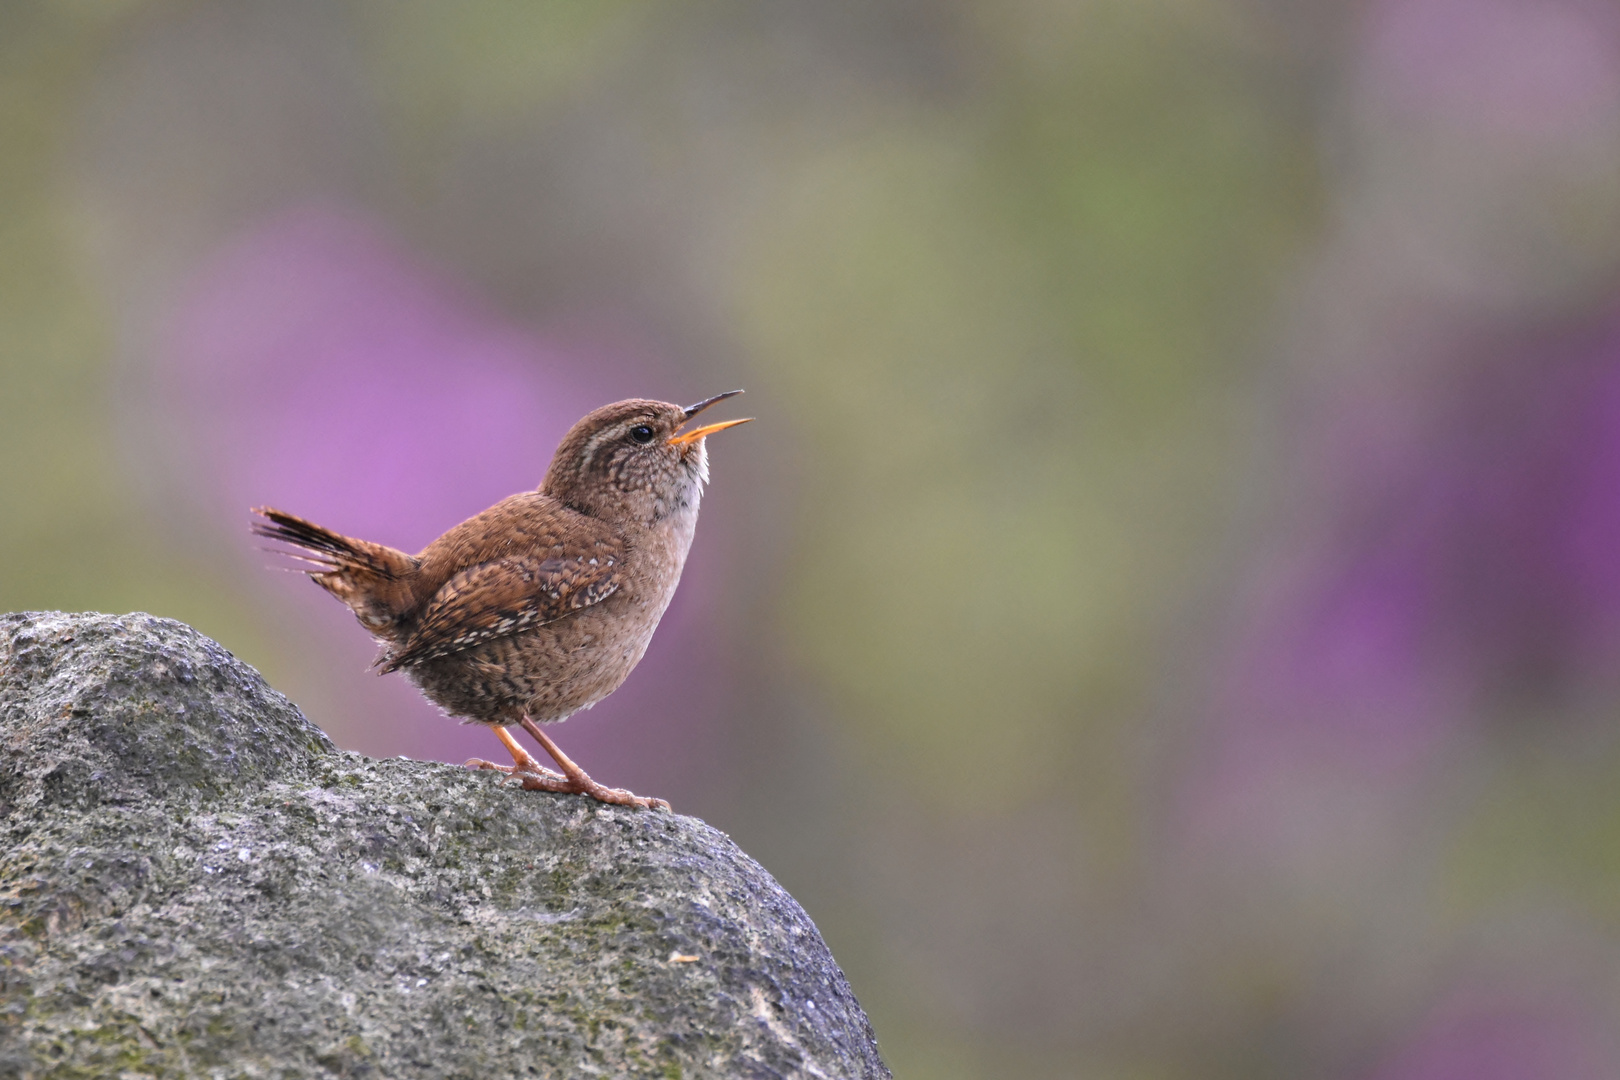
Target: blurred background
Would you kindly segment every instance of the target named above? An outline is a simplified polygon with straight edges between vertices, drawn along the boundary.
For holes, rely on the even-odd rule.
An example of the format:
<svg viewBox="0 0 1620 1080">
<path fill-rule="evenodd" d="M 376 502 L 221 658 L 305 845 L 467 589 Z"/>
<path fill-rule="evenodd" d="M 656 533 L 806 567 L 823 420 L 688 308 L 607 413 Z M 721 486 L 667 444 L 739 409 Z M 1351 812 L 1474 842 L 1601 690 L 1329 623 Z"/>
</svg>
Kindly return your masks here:
<svg viewBox="0 0 1620 1080">
<path fill-rule="evenodd" d="M 686 402 L 744 385 L 724 414 L 760 420 L 712 440 L 713 479 L 686 579 L 645 661 L 617 695 L 556 734 L 597 778 L 663 796 L 730 833 L 802 901 L 831 943 L 900 1078 L 1599 1078 L 1620 1074 L 1620 6 L 1596 0 L 553 0 L 8 0 L 0 5 L 0 608 L 141 609 L 190 622 L 257 666 L 347 749 L 452 761 L 501 754 L 492 736 L 441 718 L 401 680 L 368 673 L 373 647 L 343 608 L 254 546 L 246 508 L 265 503 L 411 551 L 503 495 L 536 485 L 565 429 L 591 407 L 630 395 Z"/>
</svg>

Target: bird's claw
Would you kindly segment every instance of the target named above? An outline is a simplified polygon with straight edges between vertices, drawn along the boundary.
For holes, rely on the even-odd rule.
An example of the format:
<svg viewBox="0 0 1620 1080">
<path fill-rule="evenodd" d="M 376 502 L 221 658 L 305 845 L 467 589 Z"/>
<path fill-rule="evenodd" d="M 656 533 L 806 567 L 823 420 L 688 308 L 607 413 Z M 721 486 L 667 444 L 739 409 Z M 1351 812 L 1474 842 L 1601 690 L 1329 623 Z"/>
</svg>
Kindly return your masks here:
<svg viewBox="0 0 1620 1080">
<path fill-rule="evenodd" d="M 585 795 L 604 803 L 672 812 L 671 803 L 660 798 L 638 796 L 626 789 L 604 787 L 586 776 L 576 780 L 542 766 L 522 767 L 511 765 L 501 765 L 473 757 L 464 763 L 466 768 L 499 772 L 510 778 L 520 781 L 520 786 L 526 790 L 542 790 L 555 793 Z"/>
<path fill-rule="evenodd" d="M 604 787 L 586 776 L 574 779 L 564 779 L 565 791 L 590 797 L 604 803 L 636 807 L 644 809 L 672 812 L 670 803 L 659 798 L 638 796 L 626 789 Z"/>
</svg>

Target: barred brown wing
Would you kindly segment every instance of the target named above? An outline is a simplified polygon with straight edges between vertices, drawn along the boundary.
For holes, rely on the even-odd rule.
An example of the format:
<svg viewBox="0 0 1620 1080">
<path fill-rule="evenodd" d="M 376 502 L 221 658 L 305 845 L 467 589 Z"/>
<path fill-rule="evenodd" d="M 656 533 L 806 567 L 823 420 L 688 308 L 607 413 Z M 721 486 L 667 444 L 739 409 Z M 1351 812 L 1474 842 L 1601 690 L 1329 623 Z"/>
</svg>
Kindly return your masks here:
<svg viewBox="0 0 1620 1080">
<path fill-rule="evenodd" d="M 454 574 L 427 604 L 411 633 L 379 665 L 386 672 L 456 653 L 478 644 L 560 619 L 611 596 L 621 586 L 625 545 L 617 536 L 607 535 L 560 552 L 557 545 L 542 553 L 515 554 L 473 565 Z"/>
</svg>

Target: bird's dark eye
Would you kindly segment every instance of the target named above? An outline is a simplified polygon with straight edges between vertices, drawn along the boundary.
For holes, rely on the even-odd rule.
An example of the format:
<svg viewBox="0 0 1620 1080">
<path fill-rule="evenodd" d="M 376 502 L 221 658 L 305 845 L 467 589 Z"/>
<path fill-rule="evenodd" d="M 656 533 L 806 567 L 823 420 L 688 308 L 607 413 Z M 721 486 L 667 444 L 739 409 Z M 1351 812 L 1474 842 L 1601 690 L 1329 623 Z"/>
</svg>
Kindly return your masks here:
<svg viewBox="0 0 1620 1080">
<path fill-rule="evenodd" d="M 631 437 L 636 443 L 644 445 L 651 443 L 654 437 L 654 431 L 650 426 L 643 424 L 631 428 L 629 433 Z"/>
</svg>

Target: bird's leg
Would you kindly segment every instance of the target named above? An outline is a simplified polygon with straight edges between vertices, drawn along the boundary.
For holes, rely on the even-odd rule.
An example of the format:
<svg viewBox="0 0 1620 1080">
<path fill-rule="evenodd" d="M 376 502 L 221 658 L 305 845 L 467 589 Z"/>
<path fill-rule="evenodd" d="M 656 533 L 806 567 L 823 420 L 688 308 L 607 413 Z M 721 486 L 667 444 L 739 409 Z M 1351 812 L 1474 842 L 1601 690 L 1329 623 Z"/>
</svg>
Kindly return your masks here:
<svg viewBox="0 0 1620 1080">
<path fill-rule="evenodd" d="M 537 740 L 563 771 L 567 786 L 561 790 L 588 795 L 602 802 L 653 809 L 671 810 L 670 803 L 661 799 L 637 796 L 628 790 L 606 787 L 593 780 L 556 745 L 530 717 L 523 716 L 520 723 Z M 544 790 L 559 790 L 547 784 Z"/>
<path fill-rule="evenodd" d="M 522 747 L 504 726 L 498 726 L 493 730 L 512 755 L 517 768 L 522 771 L 555 777 L 560 775 L 545 767 Z"/>
<path fill-rule="evenodd" d="M 534 785 L 548 790 L 567 791 L 573 790 L 564 776 L 543 766 L 518 743 L 504 726 L 495 725 L 492 729 L 511 754 L 515 764 L 511 766 L 504 766 L 476 758 L 468 760 L 465 764 L 470 768 L 498 771 L 523 778 L 528 788 L 530 779 L 542 779 L 562 786 Z"/>
</svg>

